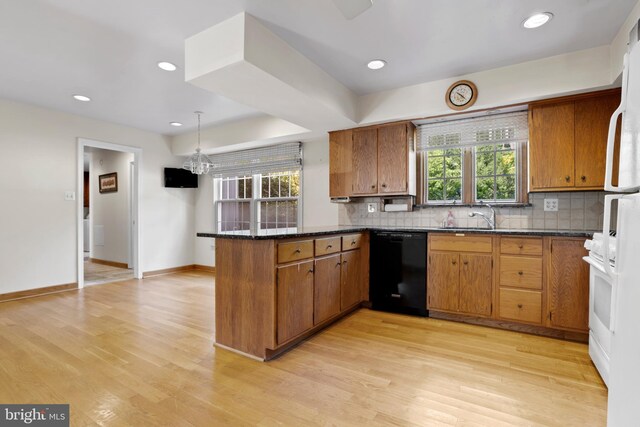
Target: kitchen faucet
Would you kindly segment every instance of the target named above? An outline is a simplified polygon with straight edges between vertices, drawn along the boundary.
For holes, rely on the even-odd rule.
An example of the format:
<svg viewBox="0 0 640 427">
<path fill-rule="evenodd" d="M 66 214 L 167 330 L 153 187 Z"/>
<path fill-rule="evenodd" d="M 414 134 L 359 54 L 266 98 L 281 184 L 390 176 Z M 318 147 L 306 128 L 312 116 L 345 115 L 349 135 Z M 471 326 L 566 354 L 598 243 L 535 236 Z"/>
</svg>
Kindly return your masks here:
<svg viewBox="0 0 640 427">
<path fill-rule="evenodd" d="M 489 208 L 491 210 L 491 214 L 490 217 L 489 217 L 481 212 L 474 211 L 474 212 L 469 213 L 469 217 L 472 217 L 479 216 L 485 220 L 489 226 L 490 229 L 495 230 L 496 228 L 496 215 L 495 210 L 492 205 L 482 201 L 479 201 L 480 204 L 485 206 Z"/>
</svg>

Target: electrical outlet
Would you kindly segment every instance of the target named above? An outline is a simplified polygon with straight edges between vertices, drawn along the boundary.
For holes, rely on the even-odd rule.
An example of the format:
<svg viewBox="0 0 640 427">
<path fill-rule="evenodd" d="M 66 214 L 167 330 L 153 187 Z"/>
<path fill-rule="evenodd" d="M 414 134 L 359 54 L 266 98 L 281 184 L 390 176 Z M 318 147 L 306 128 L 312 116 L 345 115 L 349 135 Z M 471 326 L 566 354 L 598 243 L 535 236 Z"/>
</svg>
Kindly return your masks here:
<svg viewBox="0 0 640 427">
<path fill-rule="evenodd" d="M 368 203 L 367 206 L 368 213 L 375 213 L 377 211 L 377 207 L 376 203 Z"/>
<path fill-rule="evenodd" d="M 65 191 L 64 196 L 64 200 L 67 201 L 74 201 L 75 199 L 75 192 L 71 191 Z"/>
<path fill-rule="evenodd" d="M 554 212 L 558 211 L 558 199 L 549 199 L 545 198 L 544 201 L 544 211 L 549 211 Z"/>
</svg>

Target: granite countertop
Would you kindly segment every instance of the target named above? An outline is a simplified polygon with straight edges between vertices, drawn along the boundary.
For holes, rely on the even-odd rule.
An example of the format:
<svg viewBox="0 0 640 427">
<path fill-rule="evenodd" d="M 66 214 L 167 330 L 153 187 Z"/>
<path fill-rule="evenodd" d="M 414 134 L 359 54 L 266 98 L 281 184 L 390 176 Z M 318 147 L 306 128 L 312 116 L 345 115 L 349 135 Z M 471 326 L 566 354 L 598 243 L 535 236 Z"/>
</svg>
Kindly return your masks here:
<svg viewBox="0 0 640 427">
<path fill-rule="evenodd" d="M 197 233 L 197 237 L 234 239 L 261 240 L 282 239 L 300 237 L 306 237 L 367 231 L 416 232 L 461 233 L 475 233 L 490 234 L 513 235 L 548 236 L 579 237 L 591 238 L 596 231 L 564 230 L 526 229 L 498 229 L 494 230 L 483 228 L 445 228 L 423 227 L 391 227 L 369 226 L 335 226 L 331 227 L 302 227 L 294 231 L 265 235 L 247 235 L 206 232 Z"/>
</svg>

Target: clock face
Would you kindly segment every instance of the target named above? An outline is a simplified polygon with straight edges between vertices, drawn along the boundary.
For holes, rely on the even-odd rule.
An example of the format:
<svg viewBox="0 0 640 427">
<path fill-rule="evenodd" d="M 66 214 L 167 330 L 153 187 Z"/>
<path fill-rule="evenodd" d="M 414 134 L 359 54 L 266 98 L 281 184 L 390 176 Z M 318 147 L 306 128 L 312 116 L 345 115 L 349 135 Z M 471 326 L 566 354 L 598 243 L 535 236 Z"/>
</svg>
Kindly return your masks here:
<svg viewBox="0 0 640 427">
<path fill-rule="evenodd" d="M 472 88 L 467 84 L 462 83 L 457 85 L 452 88 L 449 94 L 449 99 L 452 104 L 456 106 L 463 106 L 470 102 L 474 94 Z"/>
</svg>

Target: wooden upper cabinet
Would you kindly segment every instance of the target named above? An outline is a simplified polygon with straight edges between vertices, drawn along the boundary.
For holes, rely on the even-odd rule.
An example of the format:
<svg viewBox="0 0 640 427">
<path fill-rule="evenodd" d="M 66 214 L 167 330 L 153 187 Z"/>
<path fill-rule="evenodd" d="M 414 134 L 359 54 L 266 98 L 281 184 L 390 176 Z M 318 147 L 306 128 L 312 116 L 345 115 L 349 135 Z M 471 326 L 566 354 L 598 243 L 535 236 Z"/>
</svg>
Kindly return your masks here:
<svg viewBox="0 0 640 427">
<path fill-rule="evenodd" d="M 601 190 L 604 186 L 606 151 L 609 122 L 612 114 L 620 102 L 620 90 L 609 90 L 601 92 L 532 103 L 529 110 L 529 129 L 530 133 L 529 150 L 530 191 L 550 191 Z M 617 169 L 613 168 L 614 183 L 616 183 Z M 619 126 L 616 143 L 619 144 Z M 615 155 L 619 155 L 616 148 Z"/>
<path fill-rule="evenodd" d="M 530 190 L 573 187 L 574 169 L 574 102 L 569 103 L 535 106 L 531 107 L 529 114 L 530 139 L 529 143 L 530 163 Z"/>
<path fill-rule="evenodd" d="M 352 192 L 352 172 L 353 130 L 346 130 L 342 131 L 329 132 L 329 155 L 330 159 L 329 164 L 329 169 L 330 197 L 334 198 L 349 197 Z"/>
<path fill-rule="evenodd" d="M 485 316 L 490 316 L 492 311 L 492 255 L 468 254 L 460 254 L 460 291 L 459 310 L 464 313 Z"/>
<path fill-rule="evenodd" d="M 407 191 L 408 187 L 408 162 L 409 158 L 408 154 L 407 133 L 407 124 L 395 125 L 385 126 L 378 128 L 378 170 L 377 170 L 379 193 L 402 193 Z"/>
<path fill-rule="evenodd" d="M 588 264 L 581 258 L 587 255 L 584 245 L 584 239 L 558 238 L 550 237 L 545 239 L 547 274 L 548 310 L 548 326 L 555 328 L 576 330 L 584 332 L 588 331 L 589 301 L 589 271 Z"/>
<path fill-rule="evenodd" d="M 376 128 L 367 128 L 353 130 L 352 163 L 353 161 L 353 195 L 361 195 L 376 194 L 378 191 L 378 181 L 377 177 L 378 163 L 378 140 Z"/>
<path fill-rule="evenodd" d="M 604 184 L 607 142 L 610 119 L 613 113 L 620 104 L 620 94 L 614 94 L 605 96 L 580 100 L 575 101 L 575 187 L 594 188 L 603 188 Z M 617 171 L 614 171 L 613 177 L 617 177 Z M 613 164 L 617 166 L 618 162 L 616 160 Z M 617 137 L 619 145 L 619 131 Z"/>
</svg>

